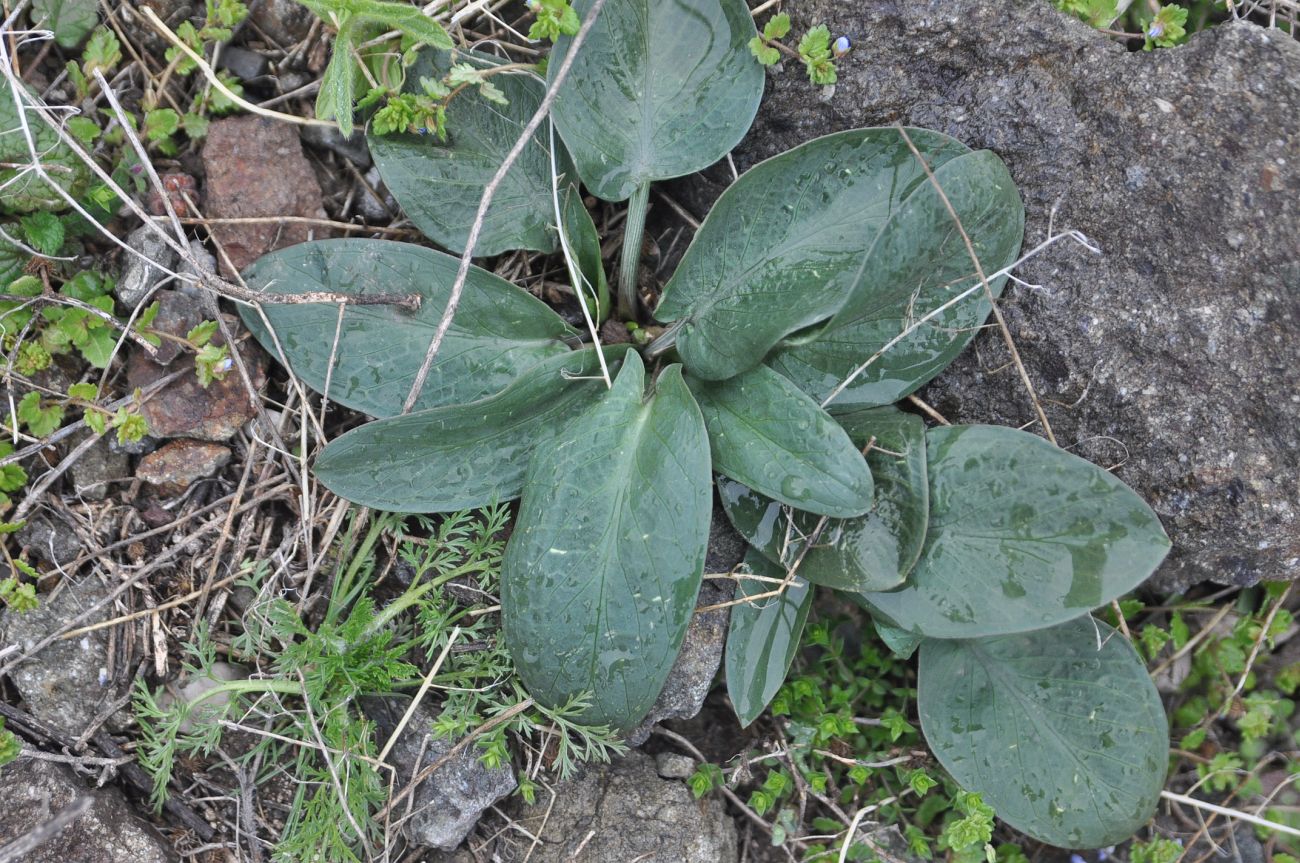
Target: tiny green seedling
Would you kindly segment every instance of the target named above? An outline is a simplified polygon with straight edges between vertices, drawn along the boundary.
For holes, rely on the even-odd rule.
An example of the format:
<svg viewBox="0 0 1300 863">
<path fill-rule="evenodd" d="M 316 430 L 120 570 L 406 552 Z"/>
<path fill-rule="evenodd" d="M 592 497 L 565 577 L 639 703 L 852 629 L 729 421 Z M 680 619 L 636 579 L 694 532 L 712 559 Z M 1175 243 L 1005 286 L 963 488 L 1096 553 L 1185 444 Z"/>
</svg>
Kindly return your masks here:
<svg viewBox="0 0 1300 863">
<path fill-rule="evenodd" d="M 471 267 L 458 310 L 408 414 L 403 407 L 449 299 L 459 261 L 423 247 L 371 240 L 326 240 L 268 254 L 245 274 L 249 283 L 274 292 L 420 292 L 425 301 L 415 314 L 375 305 L 337 307 L 279 303 L 263 311 L 244 314 L 256 337 L 309 385 L 377 419 L 330 442 L 314 466 L 320 481 L 345 498 L 385 511 L 446 512 L 520 498 L 517 523 L 502 560 L 502 636 L 529 695 L 552 708 L 588 696 L 584 720 L 630 731 L 644 718 L 668 676 L 697 603 L 709 530 L 713 475 L 730 520 L 753 546 L 739 579 L 727 654 L 727 687 L 742 723 L 752 722 L 782 685 L 817 586 L 843 592 L 867 608 L 888 644 L 903 656 L 918 651 L 920 723 L 937 757 L 972 796 L 962 842 L 987 831 L 987 806 L 1020 830 L 1057 845 L 1098 848 L 1128 837 L 1150 817 L 1164 779 L 1169 737 L 1160 700 L 1133 645 L 1088 614 L 1141 584 L 1170 546 L 1155 513 L 1113 475 L 1026 432 L 983 426 L 932 427 L 893 406 L 946 368 L 983 324 L 1021 250 L 1024 209 L 1007 169 L 995 155 L 926 129 L 856 129 L 818 138 L 753 167 L 726 190 L 704 221 L 653 309 L 656 336 L 642 345 L 572 347 L 581 337 L 545 304 L 487 271 Z M 764 82 L 749 10 L 738 0 L 683 5 L 630 0 L 606 5 L 558 92 L 552 115 L 558 142 L 539 134 L 508 174 L 487 214 L 476 252 L 600 248 L 570 183 L 606 201 L 629 201 L 617 302 L 623 320 L 648 328 L 636 272 L 651 183 L 707 168 L 735 147 L 754 119 Z M 381 175 L 418 225 L 440 244 L 463 252 L 467 220 L 449 217 L 454 201 L 487 182 L 482 153 L 510 145 L 542 98 L 542 83 L 508 75 L 518 86 L 487 141 L 453 124 L 447 142 L 402 135 L 374 148 Z M 574 284 L 601 280 L 599 254 L 572 261 Z M 815 64 L 833 53 L 828 33 L 803 37 Z M 573 44 L 561 36 L 547 67 L 553 77 Z"/>
</svg>

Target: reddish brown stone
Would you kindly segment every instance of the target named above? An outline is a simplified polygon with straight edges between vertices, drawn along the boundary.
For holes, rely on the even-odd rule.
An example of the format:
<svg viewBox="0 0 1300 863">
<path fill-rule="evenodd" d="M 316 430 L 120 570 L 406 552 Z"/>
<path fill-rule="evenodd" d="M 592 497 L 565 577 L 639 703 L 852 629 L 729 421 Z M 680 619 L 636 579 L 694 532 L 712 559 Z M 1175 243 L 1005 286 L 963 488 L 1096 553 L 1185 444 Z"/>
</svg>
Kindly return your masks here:
<svg viewBox="0 0 1300 863">
<path fill-rule="evenodd" d="M 213 381 L 206 389 L 200 386 L 194 367 L 194 354 L 183 353 L 166 366 L 159 366 L 142 351 L 134 351 L 128 361 L 127 374 L 129 387 L 146 387 L 174 371 L 183 370 L 188 372 L 147 400 L 140 411 L 149 425 L 149 435 L 164 438 L 195 438 L 210 441 L 226 441 L 257 413 L 237 369 L 233 367 L 222 380 Z M 259 389 L 265 384 L 267 357 L 250 338 L 241 342 L 240 354 L 248 368 L 254 389 Z M 223 316 L 237 337 L 243 330 L 237 320 L 231 316 Z M 218 332 L 213 338 L 213 344 L 224 344 L 224 338 Z"/>
<path fill-rule="evenodd" d="M 182 493 L 197 480 L 213 476 L 220 469 L 230 462 L 232 454 L 228 447 L 218 444 L 194 440 L 177 440 L 169 443 L 141 459 L 136 470 L 136 477 L 153 485 L 162 496 L 174 496 Z"/>
<path fill-rule="evenodd" d="M 249 115 L 217 120 L 210 125 L 202 154 L 207 177 L 206 216 L 210 218 L 289 217 L 326 218 L 319 183 L 302 151 L 295 126 Z M 214 225 L 211 232 L 239 271 L 266 252 L 307 241 L 310 236 L 323 236 L 322 230 L 300 223 L 271 221 L 248 225 Z M 224 260 L 221 267 L 226 276 L 231 276 Z"/>
<path fill-rule="evenodd" d="M 195 178 L 187 173 L 164 173 L 160 177 L 163 187 L 167 190 L 168 196 L 175 211 L 181 217 L 194 216 L 188 202 L 193 202 L 196 207 L 201 203 Z M 152 215 L 159 216 L 168 215 L 162 196 L 156 188 L 151 188 L 148 197 L 148 208 Z"/>
</svg>

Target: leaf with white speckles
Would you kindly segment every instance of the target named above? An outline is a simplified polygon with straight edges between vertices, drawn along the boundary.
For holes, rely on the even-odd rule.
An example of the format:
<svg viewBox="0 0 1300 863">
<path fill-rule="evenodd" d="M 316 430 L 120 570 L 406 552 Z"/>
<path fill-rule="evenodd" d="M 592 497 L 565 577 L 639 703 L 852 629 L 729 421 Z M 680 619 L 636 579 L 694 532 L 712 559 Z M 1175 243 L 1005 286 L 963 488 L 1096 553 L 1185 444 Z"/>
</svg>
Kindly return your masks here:
<svg viewBox="0 0 1300 863">
<path fill-rule="evenodd" d="M 595 349 L 590 348 L 544 359 L 500 393 L 466 404 L 447 405 L 380 420 L 356 428 L 330 442 L 313 467 L 318 478 L 337 495 L 363 505 L 394 512 L 450 512 L 518 498 L 532 451 L 552 438 L 603 389 Z M 606 346 L 606 360 L 614 365 L 628 346 Z"/>
<path fill-rule="evenodd" d="M 563 435 L 536 450 L 527 474 L 518 519 L 503 562 L 501 597 L 504 637 L 527 691 L 541 703 L 556 706 L 585 691 L 594 697 L 583 721 L 627 730 L 636 726 L 654 703 L 679 650 L 699 592 L 711 513 L 709 448 L 702 417 L 682 379 L 680 366 L 669 366 L 656 379 L 652 396 L 644 393 L 644 368 L 637 353 L 629 353 L 611 391 L 567 427 Z"/>
<path fill-rule="evenodd" d="M 901 629 L 932 638 L 975 638 L 1044 628 L 1081 616 L 1135 588 L 1153 573 L 1171 546 L 1158 517 L 1136 493 L 1109 472 L 1030 433 L 1007 428 L 974 425 L 933 428 L 926 432 L 929 488 L 929 525 L 921 556 L 904 585 L 893 591 L 861 594 L 874 615 Z"/>
<path fill-rule="evenodd" d="M 367 135 L 367 144 L 386 186 L 417 227 L 429 238 L 457 254 L 463 250 L 483 192 L 543 100 L 546 84 L 534 75 L 516 72 L 492 76 L 491 82 L 505 94 L 507 104 L 492 103 L 473 87 L 458 94 L 447 106 L 446 142 L 434 134 Z M 547 129 L 545 125 L 530 139 L 497 188 L 476 242 L 474 256 L 489 257 L 520 248 L 552 253 L 557 245 L 552 189 L 552 172 Z M 452 66 L 451 52 L 426 50 L 406 73 L 406 92 L 422 93 L 421 78 L 441 80 Z M 455 61 L 485 68 L 504 62 L 482 53 L 457 51 Z M 556 171 L 575 182 L 572 166 L 557 137 Z"/>
<path fill-rule="evenodd" d="M 926 181 L 924 170 L 896 128 L 856 129 L 820 137 L 751 168 L 724 192 L 704 221 L 670 281 L 654 314 L 658 320 L 678 322 L 677 348 L 690 373 L 703 379 L 722 380 L 757 364 L 782 339 L 808 340 L 802 330 L 827 319 L 848 300 L 862 267 L 864 254 L 904 201 Z M 939 133 L 914 128 L 907 133 L 931 165 L 937 167 L 970 151 L 964 144 Z"/>
<path fill-rule="evenodd" d="M 814 514 L 789 508 L 735 481 L 718 479 L 719 497 L 732 523 L 747 541 L 772 561 L 790 566 L 799 559 L 799 574 L 815 584 L 855 593 L 888 590 L 901 584 L 919 556 L 925 536 L 928 512 L 924 426 L 919 417 L 890 407 L 855 411 L 834 417 L 857 449 L 875 442 L 865 461 L 874 477 L 875 499 L 871 510 L 862 516 L 828 519 L 816 544 L 804 553 L 805 540 L 815 532 L 821 519 Z"/>
<path fill-rule="evenodd" d="M 589 191 L 605 200 L 622 201 L 647 182 L 692 174 L 715 163 L 737 145 L 753 121 L 763 91 L 764 71 L 745 46 L 757 33 L 748 9 L 742 0 L 714 0 L 686 3 L 679 0 L 618 0 L 605 5 L 574 60 L 569 74 L 560 88 L 551 114 Z M 547 65 L 552 82 L 565 61 L 573 38 L 564 36 L 557 40 Z M 594 0 L 575 0 L 574 10 L 585 19 Z"/>
<path fill-rule="evenodd" d="M 766 361 L 822 403 L 861 366 L 879 354 L 831 403 L 836 406 L 876 406 L 894 403 L 919 388 L 950 364 L 975 335 L 991 311 L 990 301 L 977 274 L 961 231 L 957 229 L 944 198 L 952 205 L 987 277 L 1013 262 L 1023 239 L 1024 209 L 1013 181 L 1004 164 L 989 150 L 962 155 L 934 168 L 935 181 L 943 188 L 942 196 L 928 180 L 918 186 L 875 237 L 853 280 L 853 291 L 831 320 L 811 338 L 781 345 Z M 993 297 L 999 296 L 1006 276 L 988 282 Z"/>
<path fill-rule="evenodd" d="M 415 294 L 423 298 L 419 310 L 412 313 L 390 305 L 348 305 L 339 324 L 339 308 L 332 304 L 267 304 L 262 307 L 276 334 L 273 340 L 256 308 L 240 306 L 242 319 L 266 350 L 278 358 L 276 339 L 287 356 L 287 363 L 302 381 L 319 392 L 329 380 L 329 399 L 376 417 L 398 415 L 447 305 L 459 259 L 411 244 L 365 239 L 338 239 L 299 244 L 259 258 L 243 275 L 251 288 L 282 294 L 325 292 L 349 295 L 385 293 Z M 544 303 L 490 272 L 471 266 L 460 304 L 414 409 L 469 402 L 500 391 L 541 360 L 570 352 L 564 340 L 574 332 Z M 337 346 L 332 345 L 336 326 L 340 329 Z"/>
<path fill-rule="evenodd" d="M 873 479 L 863 456 L 843 428 L 810 398 L 777 372 L 760 365 L 727 381 L 715 382 L 686 379 L 704 416 L 716 471 L 768 496 L 811 513 L 844 518 L 863 515 L 873 504 Z"/>
<path fill-rule="evenodd" d="M 725 656 L 725 672 L 728 694 L 742 727 L 748 726 L 760 715 L 781 687 L 797 650 L 814 594 L 811 584 L 798 576 L 779 597 L 769 597 L 732 606 Z M 785 571 L 751 549 L 744 560 L 752 574 L 774 578 L 784 578 Z M 772 591 L 774 583 L 741 578 L 737 583 L 735 598 L 739 600 Z"/>
<path fill-rule="evenodd" d="M 1114 844 L 1133 835 L 1154 813 L 1166 776 L 1168 749 L 1167 723 L 1160 697 L 1132 645 L 1109 626 L 1087 617 L 1048 629 L 984 640 L 923 642 L 920 650 L 918 707 L 923 730 L 936 757 L 961 785 L 982 795 L 1004 822 L 1044 842 L 1066 848 L 1096 848 Z"/>
</svg>

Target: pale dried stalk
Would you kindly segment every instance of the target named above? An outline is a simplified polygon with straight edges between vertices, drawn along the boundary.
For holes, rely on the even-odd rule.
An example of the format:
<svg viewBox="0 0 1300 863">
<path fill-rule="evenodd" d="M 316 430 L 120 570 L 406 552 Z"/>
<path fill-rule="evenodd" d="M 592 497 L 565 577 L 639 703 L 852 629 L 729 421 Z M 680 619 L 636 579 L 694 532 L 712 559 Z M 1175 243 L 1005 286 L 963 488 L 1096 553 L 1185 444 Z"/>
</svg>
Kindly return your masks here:
<svg viewBox="0 0 1300 863">
<path fill-rule="evenodd" d="M 484 224 L 487 211 L 496 192 L 506 175 L 550 111 L 560 88 L 567 76 L 575 59 L 607 0 L 595 0 L 579 32 L 575 36 L 563 61 L 555 70 L 555 76 L 538 108 L 484 190 L 462 254 L 447 305 L 405 402 L 401 413 L 409 413 L 418 399 L 436 356 L 455 315 L 468 275 L 473 253 Z"/>
</svg>

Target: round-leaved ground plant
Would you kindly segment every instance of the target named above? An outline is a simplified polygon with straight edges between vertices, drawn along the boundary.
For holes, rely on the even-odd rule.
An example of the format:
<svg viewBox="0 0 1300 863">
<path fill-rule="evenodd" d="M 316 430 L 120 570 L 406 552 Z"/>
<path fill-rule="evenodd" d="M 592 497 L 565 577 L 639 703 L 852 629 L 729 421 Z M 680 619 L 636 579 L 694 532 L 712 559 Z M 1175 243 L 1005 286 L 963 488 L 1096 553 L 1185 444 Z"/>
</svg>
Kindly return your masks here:
<svg viewBox="0 0 1300 863">
<path fill-rule="evenodd" d="M 419 311 L 368 305 L 269 305 L 243 315 L 260 341 L 315 390 L 377 418 L 329 442 L 314 467 L 323 484 L 355 503 L 396 512 L 444 512 L 520 499 L 502 575 L 502 632 L 525 688 L 544 705 L 589 695 L 586 721 L 634 729 L 657 697 L 687 630 L 703 574 L 713 481 L 731 522 L 753 547 L 742 569 L 732 621 L 726 664 L 727 689 L 743 725 L 754 721 L 778 690 L 795 654 L 816 586 L 843 592 L 868 609 L 881 635 L 902 655 L 919 648 L 921 723 L 943 765 L 1015 827 L 1049 843 L 1076 847 L 1112 844 L 1149 819 L 1165 774 L 1166 726 L 1159 699 L 1132 647 L 1089 615 L 1149 577 L 1170 545 L 1154 512 L 1113 475 L 1026 432 L 982 426 L 932 427 L 894 405 L 947 366 L 985 321 L 1023 242 L 1023 204 L 1002 161 L 937 132 L 896 127 L 847 130 L 810 141 L 753 167 L 720 196 L 647 316 L 635 271 L 650 182 L 699 170 L 728 152 L 751 125 L 764 74 L 745 46 L 757 32 L 742 0 L 609 0 L 556 100 L 542 189 L 532 158 L 490 227 L 491 249 L 569 249 L 579 298 L 602 305 L 605 280 L 595 228 L 573 186 L 610 200 L 629 199 L 619 283 L 622 318 L 658 335 L 646 345 L 592 345 L 528 292 L 472 266 L 460 306 L 411 413 L 401 408 L 448 301 L 458 261 L 439 250 L 360 238 L 309 243 L 266 255 L 244 275 L 251 285 L 275 293 L 420 294 Z M 440 201 L 457 186 L 463 201 L 482 192 L 489 141 L 478 130 L 516 128 L 525 111 L 462 120 L 466 135 L 376 144 L 378 167 L 434 242 L 460 252 L 461 226 L 440 220 Z M 526 79 L 511 97 L 531 106 L 541 91 Z"/>
</svg>

